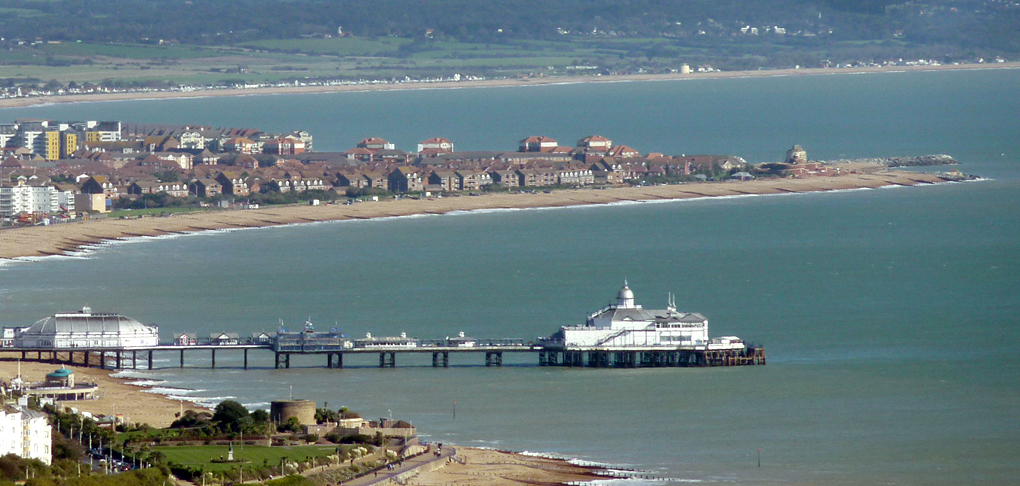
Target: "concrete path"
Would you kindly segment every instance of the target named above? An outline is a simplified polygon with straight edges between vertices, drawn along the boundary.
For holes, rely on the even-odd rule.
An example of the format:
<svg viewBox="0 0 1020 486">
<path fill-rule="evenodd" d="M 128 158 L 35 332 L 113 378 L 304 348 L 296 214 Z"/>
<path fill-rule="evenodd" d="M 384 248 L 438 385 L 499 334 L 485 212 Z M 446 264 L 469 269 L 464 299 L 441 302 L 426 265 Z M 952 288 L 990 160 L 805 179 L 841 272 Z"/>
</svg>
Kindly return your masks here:
<svg viewBox="0 0 1020 486">
<path fill-rule="evenodd" d="M 438 457 L 434 456 L 432 452 L 427 452 L 419 456 L 409 459 L 404 460 L 401 466 L 394 465 L 394 467 L 391 471 L 384 468 L 375 473 L 370 473 L 343 483 L 344 486 L 365 486 L 372 485 L 384 482 L 403 473 L 410 471 L 419 467 L 439 461 L 445 461 L 456 454 L 456 449 L 450 446 L 443 447 L 443 453 Z"/>
</svg>

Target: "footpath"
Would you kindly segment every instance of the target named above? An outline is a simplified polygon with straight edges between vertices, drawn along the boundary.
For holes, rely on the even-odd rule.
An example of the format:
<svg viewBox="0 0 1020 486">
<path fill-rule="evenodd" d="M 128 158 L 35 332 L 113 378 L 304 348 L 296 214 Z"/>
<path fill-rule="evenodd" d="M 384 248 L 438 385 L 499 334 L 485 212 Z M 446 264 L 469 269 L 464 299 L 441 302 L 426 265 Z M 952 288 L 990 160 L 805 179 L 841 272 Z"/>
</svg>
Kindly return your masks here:
<svg viewBox="0 0 1020 486">
<path fill-rule="evenodd" d="M 342 483 L 345 486 L 362 486 L 387 484 L 394 480 L 400 481 L 402 485 L 404 479 L 418 473 L 418 469 L 433 470 L 439 467 L 456 456 L 455 447 L 445 446 L 438 457 L 431 452 L 427 452 L 415 457 L 403 460 L 399 465 L 394 464 L 392 469 L 383 468 L 375 472 L 364 475 Z"/>
</svg>

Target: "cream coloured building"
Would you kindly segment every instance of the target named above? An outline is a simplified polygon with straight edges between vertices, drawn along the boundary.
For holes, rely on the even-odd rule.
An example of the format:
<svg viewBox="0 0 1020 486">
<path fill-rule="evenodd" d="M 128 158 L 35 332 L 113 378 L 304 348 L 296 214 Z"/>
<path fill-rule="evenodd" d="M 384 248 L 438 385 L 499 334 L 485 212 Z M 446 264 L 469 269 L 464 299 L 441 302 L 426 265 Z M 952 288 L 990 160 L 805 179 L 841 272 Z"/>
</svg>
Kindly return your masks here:
<svg viewBox="0 0 1020 486">
<path fill-rule="evenodd" d="M 0 410 L 0 455 L 14 454 L 22 458 L 37 459 L 48 465 L 51 465 L 52 455 L 51 451 L 52 431 L 45 413 L 12 406 L 2 406 Z"/>
<path fill-rule="evenodd" d="M 124 348 L 154 346 L 159 344 L 158 327 L 154 325 L 146 325 L 134 319 L 116 314 L 93 313 L 89 307 L 84 307 L 81 311 L 74 313 L 59 313 L 40 320 L 28 328 L 16 333 L 13 346 L 20 347 L 52 349 L 81 348 Z"/>
</svg>

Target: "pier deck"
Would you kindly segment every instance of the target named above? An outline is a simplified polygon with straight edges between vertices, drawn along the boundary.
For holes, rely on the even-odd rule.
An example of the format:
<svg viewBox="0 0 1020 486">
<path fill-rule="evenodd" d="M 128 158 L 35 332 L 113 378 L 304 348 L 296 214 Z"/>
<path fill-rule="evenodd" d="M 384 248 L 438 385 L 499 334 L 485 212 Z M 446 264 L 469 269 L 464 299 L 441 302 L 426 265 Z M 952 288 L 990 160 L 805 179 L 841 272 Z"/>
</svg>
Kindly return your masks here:
<svg viewBox="0 0 1020 486">
<path fill-rule="evenodd" d="M 537 353 L 539 366 L 638 368 L 644 367 L 741 366 L 766 364 L 765 349 L 759 346 L 736 349 L 708 349 L 704 346 L 694 347 L 637 346 L 618 348 L 560 348 L 524 343 L 519 340 L 487 340 L 487 344 L 474 346 L 452 346 L 438 342 L 429 342 L 416 346 L 371 346 L 367 347 L 331 346 L 278 346 L 273 343 L 213 344 L 182 345 L 168 344 L 146 347 L 106 348 L 32 348 L 6 347 L 0 348 L 0 353 L 20 355 L 20 360 L 116 369 L 137 369 L 138 357 L 146 358 L 146 369 L 153 369 L 153 357 L 156 352 L 179 354 L 179 367 L 185 366 L 185 352 L 206 351 L 210 353 L 210 368 L 215 369 L 217 352 L 243 352 L 243 369 L 249 368 L 249 350 L 274 352 L 274 368 L 290 369 L 291 355 L 326 355 L 326 368 L 343 368 L 344 355 L 379 354 L 379 367 L 388 368 L 396 367 L 396 354 L 432 354 L 432 366 L 438 368 L 449 367 L 449 354 L 484 353 L 486 366 L 502 366 L 504 353 Z"/>
</svg>

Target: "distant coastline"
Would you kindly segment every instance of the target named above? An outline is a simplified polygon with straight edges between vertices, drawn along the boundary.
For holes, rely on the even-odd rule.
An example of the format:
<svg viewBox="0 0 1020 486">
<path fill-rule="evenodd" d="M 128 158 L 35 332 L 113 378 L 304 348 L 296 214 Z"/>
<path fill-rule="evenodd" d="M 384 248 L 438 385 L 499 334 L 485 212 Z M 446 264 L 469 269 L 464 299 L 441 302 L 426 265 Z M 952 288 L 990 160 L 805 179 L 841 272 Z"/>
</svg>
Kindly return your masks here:
<svg viewBox="0 0 1020 486">
<path fill-rule="evenodd" d="M 431 89 L 447 89 L 528 86 L 610 82 L 661 81 L 816 75 L 969 70 L 1004 69 L 1020 69 L 1020 62 L 943 65 L 886 66 L 843 68 L 809 68 L 742 71 L 720 71 L 684 74 L 649 74 L 590 76 L 540 77 L 503 79 L 430 82 L 378 83 L 337 85 L 333 86 L 274 87 L 243 89 L 200 89 L 192 91 L 165 91 L 81 94 L 0 99 L 0 108 L 15 108 L 54 104 L 138 100 L 150 100 L 282 94 L 298 94 Z"/>
<path fill-rule="evenodd" d="M 214 230 L 252 228 L 327 221 L 359 220 L 417 215 L 436 215 L 462 211 L 559 207 L 647 201 L 667 201 L 689 199 L 817 192 L 944 183 L 950 180 L 933 174 L 888 170 L 880 166 L 858 167 L 855 173 L 839 176 L 796 179 L 765 179 L 749 181 L 607 188 L 600 190 L 585 189 L 552 191 L 547 193 L 496 194 L 437 198 L 407 198 L 349 205 L 336 204 L 315 206 L 305 205 L 276 206 L 257 209 L 184 213 L 168 217 L 152 217 L 129 219 L 103 219 L 84 222 L 25 227 L 0 231 L 0 259 L 9 259 L 69 255 L 95 245 L 127 238 L 166 236 Z"/>
</svg>

